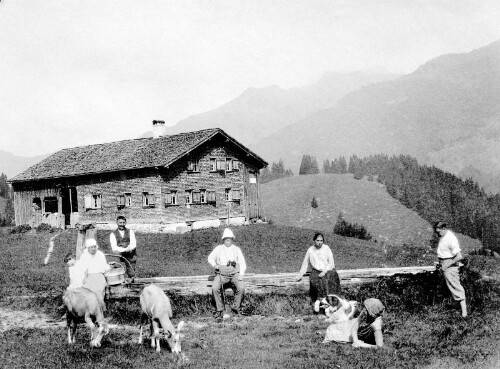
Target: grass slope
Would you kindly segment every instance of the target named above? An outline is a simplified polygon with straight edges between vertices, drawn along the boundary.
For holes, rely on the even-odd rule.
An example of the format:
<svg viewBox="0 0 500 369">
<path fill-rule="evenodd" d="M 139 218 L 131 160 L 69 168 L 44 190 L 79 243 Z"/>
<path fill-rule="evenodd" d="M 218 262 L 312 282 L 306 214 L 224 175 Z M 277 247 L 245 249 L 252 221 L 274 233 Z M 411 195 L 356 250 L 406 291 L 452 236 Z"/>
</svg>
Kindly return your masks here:
<svg viewBox="0 0 500 369">
<path fill-rule="evenodd" d="M 5 367 L 140 368 L 162 367 L 211 368 L 414 368 L 432 364 L 439 360 L 451 358 L 455 368 L 469 367 L 486 368 L 480 365 L 497 356 L 500 333 L 500 292 L 498 284 L 481 282 L 478 274 L 472 271 L 464 277 L 471 317 L 465 321 L 459 318 L 459 310 L 439 281 L 439 273 L 423 273 L 416 276 L 396 276 L 359 286 L 343 286 L 343 293 L 347 298 L 362 301 L 368 297 L 379 297 L 388 307 L 384 320 L 386 349 L 379 351 L 355 349 L 348 344 L 320 344 L 324 337 L 314 332 L 326 329 L 327 324 L 321 316 L 311 316 L 308 294 L 247 296 L 243 309 L 251 316 L 232 319 L 223 324 L 214 323 L 208 298 L 171 295 L 175 323 L 182 319 L 187 322 L 183 347 L 190 361 L 183 364 L 178 363 L 166 349 L 159 355 L 147 344 L 137 345 L 140 313 L 138 299 L 109 300 L 107 314 L 118 327 L 111 330 L 100 349 L 91 349 L 88 344 L 88 329 L 81 325 L 75 346 L 66 345 L 66 329 L 13 328 L 0 333 L 0 355 Z M 49 313 L 57 319 L 56 308 L 60 303 L 60 295 L 56 297 L 39 295 L 36 299 L 16 298 L 11 295 L 38 292 L 62 292 L 65 266 L 62 260 L 65 253 L 74 249 L 76 242 L 76 231 L 63 234 L 56 242 L 53 257 L 47 266 L 41 266 L 51 233 L 11 235 L 0 235 L 0 306 Z M 143 275 L 181 275 L 200 274 L 206 266 L 206 254 L 219 240 L 222 228 L 179 235 L 137 235 L 140 249 L 139 273 Z M 314 230 L 263 224 L 234 228 L 236 238 L 247 256 L 253 272 L 268 272 L 272 266 L 286 266 L 283 271 L 296 271 Z M 415 264 L 424 248 L 392 247 L 385 256 L 377 243 L 346 239 L 326 234 L 327 240 L 331 241 L 340 269 L 351 266 L 374 266 L 383 261 L 398 264 Z M 497 278 L 500 274 L 497 259 L 476 255 L 471 257 L 471 265 Z M 103 251 L 107 250 L 107 232 L 98 232 L 98 239 Z M 435 257 L 428 255 L 427 262 Z"/>
<path fill-rule="evenodd" d="M 432 226 L 413 211 L 407 208 L 388 194 L 384 186 L 375 181 L 355 180 L 351 174 L 321 174 L 317 175 L 301 175 L 284 178 L 261 185 L 262 204 L 264 215 L 274 223 L 296 227 L 313 228 L 325 231 L 332 231 L 340 212 L 348 222 L 361 224 L 366 227 L 374 239 L 396 245 L 409 244 L 422 246 L 428 245 L 432 235 Z M 314 195 L 318 204 L 318 208 L 311 208 L 311 202 Z M 468 244 L 476 241 L 468 238 Z M 475 247 L 480 248 L 478 241 Z"/>
<path fill-rule="evenodd" d="M 19 291 L 27 290 L 36 292 L 64 288 L 64 275 L 66 268 L 62 258 L 69 252 L 74 252 L 77 238 L 77 231 L 73 230 L 56 238 L 54 250 L 48 265 L 42 266 L 52 234 L 48 233 L 16 235 L 0 235 L 0 248 L 2 255 L 0 259 L 0 291 L 4 288 L 13 288 Z M 207 275 L 213 272 L 207 261 L 208 254 L 219 243 L 223 228 L 195 231 L 181 235 L 177 234 L 151 234 L 137 233 L 138 253 L 137 275 L 141 277 Z M 235 243 L 242 248 L 247 262 L 247 273 L 267 273 L 298 272 L 307 248 L 312 244 L 313 230 L 276 225 L 259 224 L 232 228 L 236 238 Z M 332 247 L 338 269 L 347 269 L 375 267 L 405 263 L 415 265 L 423 250 L 417 250 L 416 254 L 401 260 L 401 254 L 389 252 L 388 256 L 384 253 L 380 245 L 370 242 L 326 234 L 326 240 Z M 98 230 L 97 239 L 103 253 L 111 253 L 109 242 L 109 232 Z M 118 259 L 107 258 L 114 261 Z"/>
<path fill-rule="evenodd" d="M 55 246 L 48 265 L 42 266 L 52 233 L 0 235 L 0 294 L 19 294 L 48 291 L 61 292 L 64 288 L 64 274 L 67 268 L 62 259 L 69 252 L 74 252 L 77 238 L 77 230 L 72 230 L 61 235 L 55 240 Z M 208 254 L 219 243 L 223 228 L 195 231 L 184 234 L 149 234 L 137 233 L 138 252 L 137 277 L 208 275 L 213 272 L 207 261 Z M 315 230 L 279 225 L 257 224 L 232 228 L 236 238 L 235 243 L 242 248 L 247 264 L 247 273 L 265 274 L 272 273 L 298 272 L 307 249 L 311 244 Z M 431 265 L 435 258 L 434 252 L 427 247 L 408 247 L 388 246 L 384 249 L 381 244 L 374 242 L 342 237 L 325 232 L 325 239 L 332 249 L 337 269 L 349 269 L 419 265 Z M 98 231 L 97 238 L 101 250 L 105 253 L 111 253 L 109 242 L 109 231 Z M 462 242 L 463 249 L 470 249 L 472 245 Z M 109 261 L 118 259 L 108 257 Z"/>
</svg>

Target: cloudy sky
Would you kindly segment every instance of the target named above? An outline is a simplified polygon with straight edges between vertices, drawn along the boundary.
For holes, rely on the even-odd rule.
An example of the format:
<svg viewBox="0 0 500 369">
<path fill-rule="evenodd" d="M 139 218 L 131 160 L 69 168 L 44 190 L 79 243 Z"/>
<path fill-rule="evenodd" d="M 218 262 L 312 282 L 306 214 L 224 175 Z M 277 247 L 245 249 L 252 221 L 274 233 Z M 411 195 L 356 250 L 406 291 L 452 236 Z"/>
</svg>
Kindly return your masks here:
<svg viewBox="0 0 500 369">
<path fill-rule="evenodd" d="M 234 98 L 248 87 L 262 87 L 275 84 L 284 88 L 310 83 L 328 71 L 347 72 L 360 70 L 410 73 L 430 59 L 446 53 L 468 52 L 500 39 L 500 0 L 250 0 L 206 0 L 202 1 L 176 0 L 0 0 L 0 149 L 22 156 L 31 156 L 53 152 L 62 148 L 134 138 L 149 130 L 153 119 L 160 119 L 171 125 L 188 116 L 213 109 Z"/>
</svg>

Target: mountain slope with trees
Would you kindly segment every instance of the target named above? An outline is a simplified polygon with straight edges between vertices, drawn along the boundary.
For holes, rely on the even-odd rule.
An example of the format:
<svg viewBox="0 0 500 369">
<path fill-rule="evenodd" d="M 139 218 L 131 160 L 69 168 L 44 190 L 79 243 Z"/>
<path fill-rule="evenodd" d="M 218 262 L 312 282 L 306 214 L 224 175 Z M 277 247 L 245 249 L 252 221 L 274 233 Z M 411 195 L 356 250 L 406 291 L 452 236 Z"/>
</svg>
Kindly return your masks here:
<svg viewBox="0 0 500 369">
<path fill-rule="evenodd" d="M 381 152 L 391 155 L 408 154 L 427 164 L 433 164 L 456 175 L 466 171 L 496 179 L 500 170 L 500 68 L 500 40 L 480 49 L 468 53 L 444 55 L 428 62 L 413 73 L 393 80 L 367 86 L 354 91 L 343 98 L 334 107 L 317 112 L 298 122 L 284 128 L 250 147 L 269 161 L 282 156 L 293 170 L 298 167 L 303 154 L 330 158 L 355 154 L 365 156 Z M 500 182 L 489 184 L 489 190 L 500 191 Z"/>
<path fill-rule="evenodd" d="M 432 228 L 430 223 L 389 195 L 384 185 L 375 181 L 361 180 L 355 180 L 352 174 L 321 174 L 317 175 L 300 175 L 279 179 L 262 185 L 261 190 L 263 213 L 272 223 L 332 232 L 340 214 L 350 223 L 363 225 L 374 239 L 381 242 L 397 245 L 405 244 L 409 245 L 428 246 L 433 236 Z M 464 244 L 469 248 L 480 248 L 480 243 L 467 237 L 463 237 Z M 312 207 L 312 198 L 316 198 L 317 208 Z"/>
<path fill-rule="evenodd" d="M 452 229 L 474 238 L 481 240 L 484 247 L 498 250 L 500 242 L 500 195 L 489 195 L 474 182 L 470 179 L 464 180 L 433 166 L 419 165 L 416 159 L 404 155 L 389 157 L 385 155 L 377 155 L 361 158 L 355 155 L 350 157 L 348 171 L 353 174 L 355 178 L 376 177 L 378 182 L 384 185 L 390 195 L 408 208 L 413 210 L 426 220 L 430 222 L 441 220 L 445 221 Z"/>
</svg>

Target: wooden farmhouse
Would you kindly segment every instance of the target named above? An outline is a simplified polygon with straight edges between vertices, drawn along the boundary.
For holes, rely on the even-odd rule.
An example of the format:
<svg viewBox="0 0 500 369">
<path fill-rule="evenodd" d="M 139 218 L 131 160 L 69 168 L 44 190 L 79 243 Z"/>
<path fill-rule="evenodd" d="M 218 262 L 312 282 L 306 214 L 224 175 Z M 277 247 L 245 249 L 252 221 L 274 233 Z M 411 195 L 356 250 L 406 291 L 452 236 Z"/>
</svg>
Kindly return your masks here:
<svg viewBox="0 0 500 369">
<path fill-rule="evenodd" d="M 11 182 L 14 191 L 15 225 L 29 224 L 33 227 L 44 223 L 63 228 L 73 227 L 78 223 L 95 223 L 98 228 L 115 228 L 117 215 L 124 215 L 129 225 L 137 230 L 159 232 L 182 232 L 187 230 L 218 226 L 222 224 L 241 224 L 261 216 L 261 208 L 259 194 L 259 171 L 268 164 L 261 158 L 220 129 L 208 129 L 167 136 L 156 133 L 154 137 L 128 140 L 64 149 L 52 155 L 13 178 Z M 162 129 L 165 124 L 161 121 L 153 121 L 153 130 Z"/>
</svg>

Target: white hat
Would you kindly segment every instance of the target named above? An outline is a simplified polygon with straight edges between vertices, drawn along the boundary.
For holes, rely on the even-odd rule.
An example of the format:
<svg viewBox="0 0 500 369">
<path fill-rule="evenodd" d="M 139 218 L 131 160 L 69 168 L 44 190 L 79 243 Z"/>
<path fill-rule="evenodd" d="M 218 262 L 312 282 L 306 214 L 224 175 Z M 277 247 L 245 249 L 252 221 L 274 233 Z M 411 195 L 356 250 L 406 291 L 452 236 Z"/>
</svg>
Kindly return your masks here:
<svg viewBox="0 0 500 369">
<path fill-rule="evenodd" d="M 87 248 L 91 246 L 95 246 L 98 247 L 97 243 L 95 239 L 90 238 L 85 241 L 85 248 Z"/>
<path fill-rule="evenodd" d="M 226 238 L 230 238 L 234 239 L 235 237 L 232 231 L 230 230 L 232 229 L 226 228 L 223 233 L 222 238 L 223 241 Z"/>
</svg>

